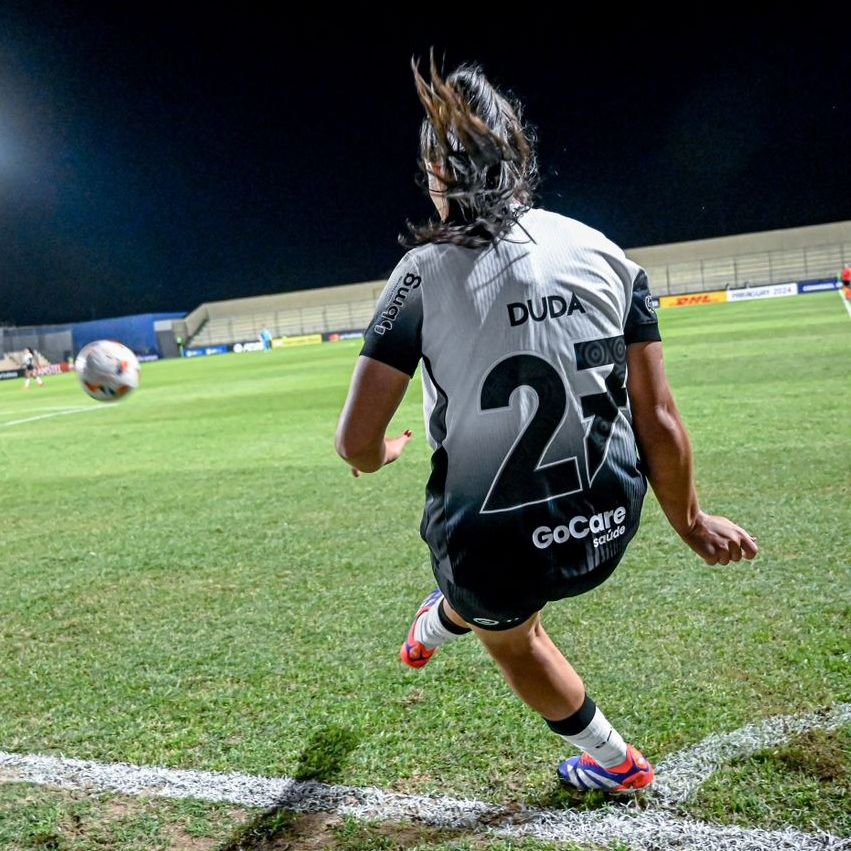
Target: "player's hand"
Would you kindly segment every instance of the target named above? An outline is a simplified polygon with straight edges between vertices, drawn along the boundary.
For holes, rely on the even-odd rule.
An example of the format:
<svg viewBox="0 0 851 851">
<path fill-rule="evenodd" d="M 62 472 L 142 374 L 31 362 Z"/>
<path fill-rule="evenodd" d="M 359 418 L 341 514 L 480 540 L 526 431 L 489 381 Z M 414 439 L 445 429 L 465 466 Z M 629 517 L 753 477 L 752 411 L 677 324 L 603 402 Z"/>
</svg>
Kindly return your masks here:
<svg viewBox="0 0 851 851">
<path fill-rule="evenodd" d="M 397 460 L 401 455 L 412 437 L 412 430 L 405 430 L 402 435 L 396 438 L 385 438 L 385 453 L 384 466 Z M 352 475 L 357 478 L 362 474 L 355 468 L 351 468 Z"/>
<path fill-rule="evenodd" d="M 759 552 L 755 537 L 725 517 L 709 515 L 699 511 L 697 519 L 690 529 L 680 537 L 702 558 L 710 565 L 720 564 L 725 565 L 732 561 L 737 562 L 743 559 L 753 559 Z"/>
<path fill-rule="evenodd" d="M 412 438 L 412 430 L 405 430 L 402 435 L 397 438 L 385 438 L 385 465 L 389 464 L 397 460 L 403 452 L 405 448 Z"/>
</svg>

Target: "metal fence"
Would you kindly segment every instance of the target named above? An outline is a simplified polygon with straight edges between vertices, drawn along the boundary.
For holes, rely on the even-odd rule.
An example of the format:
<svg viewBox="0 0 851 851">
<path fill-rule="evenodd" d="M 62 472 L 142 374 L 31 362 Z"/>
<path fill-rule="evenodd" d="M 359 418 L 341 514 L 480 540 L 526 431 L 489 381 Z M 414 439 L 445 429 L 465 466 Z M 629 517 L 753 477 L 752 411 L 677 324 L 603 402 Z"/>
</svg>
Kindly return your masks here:
<svg viewBox="0 0 851 851">
<path fill-rule="evenodd" d="M 831 277 L 838 274 L 842 267 L 851 260 L 851 243 L 837 243 L 789 250 L 777 250 L 726 257 L 646 267 L 652 290 L 657 295 L 685 293 Z"/>
</svg>

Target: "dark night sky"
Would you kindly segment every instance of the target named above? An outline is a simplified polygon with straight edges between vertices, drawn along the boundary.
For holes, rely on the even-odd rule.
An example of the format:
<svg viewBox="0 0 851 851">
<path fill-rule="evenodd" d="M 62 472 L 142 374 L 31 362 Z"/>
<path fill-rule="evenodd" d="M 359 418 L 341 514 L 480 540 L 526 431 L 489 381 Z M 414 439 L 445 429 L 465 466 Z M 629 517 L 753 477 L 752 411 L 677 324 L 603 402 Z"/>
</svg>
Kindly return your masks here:
<svg viewBox="0 0 851 851">
<path fill-rule="evenodd" d="M 626 247 L 851 218 L 851 46 L 847 22 L 821 19 L 811 33 L 797 21 L 752 24 L 692 16 L 681 29 L 662 29 L 607 15 L 557 25 L 540 15 L 500 21 L 488 28 L 451 18 L 451 6 L 440 6 L 440 26 L 423 10 L 418 23 L 368 16 L 305 23 L 271 12 L 180 12 L 180 6 L 98 9 L 57 4 L 0 11 L 0 319 L 20 324 L 72 320 L 155 310 L 188 310 L 207 300 L 366 280 L 387 274 L 403 251 L 395 241 L 407 218 L 423 219 L 431 210 L 414 183 L 419 110 L 408 65 L 411 54 L 425 55 L 433 43 L 451 68 L 463 59 L 480 61 L 493 81 L 512 90 L 525 102 L 527 119 L 537 128 L 542 169 L 541 205 L 595 225 Z"/>
</svg>

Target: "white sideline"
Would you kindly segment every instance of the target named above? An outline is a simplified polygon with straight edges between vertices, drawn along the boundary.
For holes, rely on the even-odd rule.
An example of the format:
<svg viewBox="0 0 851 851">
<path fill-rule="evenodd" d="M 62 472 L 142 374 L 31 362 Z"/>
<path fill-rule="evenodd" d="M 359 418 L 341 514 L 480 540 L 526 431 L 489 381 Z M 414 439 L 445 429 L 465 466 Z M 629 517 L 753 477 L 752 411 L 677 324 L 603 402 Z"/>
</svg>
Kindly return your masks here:
<svg viewBox="0 0 851 851">
<path fill-rule="evenodd" d="M 813 729 L 832 729 L 851 720 L 851 704 L 841 704 L 828 712 L 768 719 L 731 733 L 711 736 L 700 744 L 667 758 L 659 766 L 659 790 L 642 810 L 633 805 L 609 806 L 591 812 L 523 807 L 502 807 L 471 800 L 398 794 L 371 788 L 357 788 L 279 778 L 91 762 L 59 757 L 0 753 L 0 783 L 23 782 L 66 788 L 174 798 L 191 798 L 258 808 L 279 807 L 299 812 L 322 811 L 376 821 L 414 821 L 437 827 L 480 831 L 513 838 L 532 837 L 547 841 L 626 846 L 637 851 L 732 849 L 736 851 L 817 851 L 851 849 L 851 841 L 825 833 L 806 833 L 790 829 L 772 831 L 709 824 L 674 814 L 671 806 L 685 799 L 727 759 L 784 742 L 794 735 Z"/>
<path fill-rule="evenodd" d="M 38 413 L 46 411 L 64 411 L 72 409 L 76 409 L 91 406 L 65 404 L 64 405 L 38 406 L 25 409 L 17 408 L 11 408 L 0 410 L 0 416 L 10 415 L 11 414 Z"/>
<path fill-rule="evenodd" d="M 16 420 L 8 421 L 0 424 L 0 428 L 5 428 L 45 419 L 55 417 L 108 409 L 108 406 L 103 405 L 96 407 L 77 407 L 60 409 L 53 412 Z"/>
</svg>

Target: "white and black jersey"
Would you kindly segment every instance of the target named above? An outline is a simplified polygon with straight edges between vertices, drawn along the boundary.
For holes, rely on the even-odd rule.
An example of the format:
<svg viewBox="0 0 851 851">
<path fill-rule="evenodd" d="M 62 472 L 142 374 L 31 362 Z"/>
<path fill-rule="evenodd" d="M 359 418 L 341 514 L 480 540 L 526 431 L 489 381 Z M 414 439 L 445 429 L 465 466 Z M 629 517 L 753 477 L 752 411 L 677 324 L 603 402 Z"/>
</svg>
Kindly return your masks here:
<svg viewBox="0 0 851 851">
<path fill-rule="evenodd" d="M 35 369 L 36 367 L 35 357 L 33 353 L 29 352 L 25 352 L 23 360 L 23 366 L 24 370 L 30 371 Z"/>
<path fill-rule="evenodd" d="M 626 389 L 626 346 L 661 339 L 645 272 L 604 235 L 572 219 L 539 208 L 523 214 L 505 238 L 480 251 L 447 244 L 428 244 L 409 251 L 394 269 L 366 335 L 362 353 L 411 375 L 422 360 L 426 428 L 434 452 L 421 531 L 432 552 L 437 579 L 449 600 L 465 614 L 464 600 L 475 596 L 479 611 L 530 613 L 547 601 L 587 590 L 610 574 L 636 530 L 647 483 L 640 469 Z"/>
</svg>

